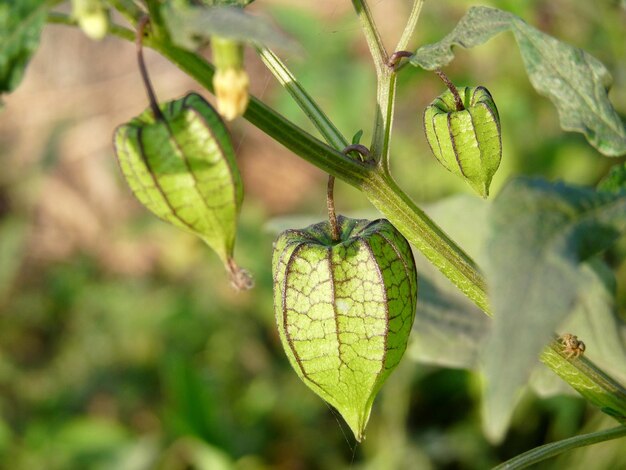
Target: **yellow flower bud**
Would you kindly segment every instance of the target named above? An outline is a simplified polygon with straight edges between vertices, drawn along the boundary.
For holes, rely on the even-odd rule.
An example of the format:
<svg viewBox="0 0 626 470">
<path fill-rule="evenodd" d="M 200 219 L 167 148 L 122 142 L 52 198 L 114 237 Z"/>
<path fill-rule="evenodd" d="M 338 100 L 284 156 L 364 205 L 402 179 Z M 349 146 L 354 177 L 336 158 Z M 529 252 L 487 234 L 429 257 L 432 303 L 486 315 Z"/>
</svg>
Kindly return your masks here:
<svg viewBox="0 0 626 470">
<path fill-rule="evenodd" d="M 224 70 L 217 70 L 213 78 L 213 83 L 217 100 L 217 108 L 220 115 L 225 119 L 230 121 L 244 114 L 249 101 L 249 79 L 247 73 L 242 69 L 228 68 Z"/>
<path fill-rule="evenodd" d="M 102 3 L 98 0 L 73 0 L 73 16 L 75 17 L 84 33 L 93 40 L 100 40 L 104 38 L 108 32 L 109 22 L 108 14 Z"/>
</svg>

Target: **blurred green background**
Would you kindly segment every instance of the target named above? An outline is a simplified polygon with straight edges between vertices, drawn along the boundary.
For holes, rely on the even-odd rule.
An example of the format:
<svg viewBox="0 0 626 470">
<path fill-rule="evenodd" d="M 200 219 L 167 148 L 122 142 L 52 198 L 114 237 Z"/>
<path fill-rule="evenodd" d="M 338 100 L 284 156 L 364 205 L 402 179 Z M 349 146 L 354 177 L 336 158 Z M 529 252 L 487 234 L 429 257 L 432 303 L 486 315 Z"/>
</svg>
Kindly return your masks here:
<svg viewBox="0 0 626 470">
<path fill-rule="evenodd" d="M 113 38 L 91 43 L 78 30 L 49 26 L 21 87 L 7 99 L 0 123 L 0 467 L 8 469 L 417 469 L 484 469 L 540 444 L 610 425 L 610 421 L 575 397 L 540 398 L 526 393 L 505 442 L 494 447 L 482 436 L 479 419 L 480 383 L 476 373 L 421 364 L 407 358 L 387 383 L 375 404 L 365 443 L 357 446 L 340 418 L 299 381 L 281 350 L 273 318 L 271 264 L 273 234 L 267 222 L 284 214 L 324 218 L 325 176 L 240 120 L 231 126 L 247 191 L 236 250 L 238 261 L 255 275 L 256 289 L 236 294 L 230 287 L 217 257 L 197 240 L 162 223 L 138 205 L 125 186 L 112 154 L 111 137 L 114 127 L 142 111 L 147 104 L 134 61 L 133 46 Z M 458 85 L 487 85 L 499 106 L 503 130 L 504 160 L 492 187 L 493 195 L 514 174 L 540 175 L 579 184 L 594 185 L 616 161 L 600 156 L 580 135 L 561 132 L 553 105 L 535 93 L 526 77 L 512 36 L 502 35 L 476 50 L 459 50 L 447 73 Z M 302 57 L 284 56 L 287 64 L 348 137 L 364 128 L 367 143 L 374 110 L 375 82 L 369 56 L 349 1 L 272 1 L 258 0 L 253 9 L 272 16 L 280 27 L 296 38 L 306 52 Z M 626 111 L 626 10 L 619 0 L 535 0 L 523 2 L 508 0 L 483 3 L 512 11 L 543 30 L 588 51 L 605 63 L 616 79 L 611 98 L 619 112 Z M 433 74 L 407 67 L 400 75 L 392 163 L 398 182 L 419 203 L 427 204 L 470 189 L 438 165 L 427 149 L 422 129 L 421 111 L 444 88 Z M 537 468 L 600 469 L 626 468 L 626 448 L 623 439 L 579 450 Z M 414 45 L 437 41 L 455 25 L 471 1 L 426 2 Z M 247 62 L 254 93 L 309 130 L 306 119 L 250 51 Z M 160 100 L 172 99 L 198 86 L 161 58 L 148 53 L 149 67 Z M 411 2 L 401 0 L 371 1 L 389 49 L 399 37 Z M 336 201 L 340 212 L 372 210 L 357 191 L 338 183 Z M 619 292 L 626 283 L 626 265 L 617 265 Z"/>
</svg>

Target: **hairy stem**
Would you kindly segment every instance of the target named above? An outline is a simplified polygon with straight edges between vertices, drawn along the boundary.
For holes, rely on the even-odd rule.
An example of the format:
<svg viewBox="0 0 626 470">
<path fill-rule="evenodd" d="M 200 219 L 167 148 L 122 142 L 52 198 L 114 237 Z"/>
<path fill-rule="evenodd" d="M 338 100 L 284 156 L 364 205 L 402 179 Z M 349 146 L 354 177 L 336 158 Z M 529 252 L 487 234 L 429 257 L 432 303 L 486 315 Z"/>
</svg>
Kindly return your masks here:
<svg viewBox="0 0 626 470">
<path fill-rule="evenodd" d="M 620 438 L 626 436 L 626 426 L 619 426 L 610 429 L 577 436 L 552 443 L 537 447 L 531 450 L 517 456 L 493 468 L 493 470 L 514 470 L 526 468 L 537 463 L 556 456 L 566 451 L 602 442 Z"/>
<path fill-rule="evenodd" d="M 257 49 L 260 56 L 265 65 L 292 97 L 319 131 L 328 144 L 332 146 L 337 150 L 343 150 L 348 144 L 348 142 L 317 104 L 296 79 L 281 60 L 268 48 L 262 47 Z"/>
<path fill-rule="evenodd" d="M 397 76 L 394 67 L 389 67 L 383 76 L 379 78 L 377 85 L 377 112 L 374 127 L 373 139 L 371 147 L 371 151 L 379 163 L 380 166 L 385 173 L 389 173 L 390 148 L 391 136 L 393 125 Z"/>
<path fill-rule="evenodd" d="M 391 133 L 395 88 L 394 70 L 388 66 L 389 58 L 366 0 L 353 0 L 353 5 L 358 16 L 375 66 L 377 78 L 377 106 L 374 124 L 372 142 L 370 146 L 370 150 L 374 158 L 385 171 L 388 165 L 389 142 Z"/>
<path fill-rule="evenodd" d="M 413 6 L 406 25 L 402 35 L 396 47 L 396 51 L 401 51 L 407 48 L 409 42 L 414 33 L 424 2 L 424 0 L 414 0 Z"/>
<path fill-rule="evenodd" d="M 386 71 L 386 64 L 388 60 L 387 53 L 375 23 L 370 9 L 366 0 L 352 0 L 353 5 L 361 24 L 370 52 L 372 56 L 378 77 Z"/>
<path fill-rule="evenodd" d="M 334 242 L 339 241 L 340 237 L 338 224 L 335 210 L 334 193 L 334 189 L 335 177 L 330 174 L 328 178 L 327 191 L 327 205 L 330 228 L 331 228 L 331 237 Z"/>
<path fill-rule="evenodd" d="M 551 369 L 592 404 L 622 423 L 626 425 L 626 389 L 585 357 L 583 356 L 576 358 L 568 359 L 562 344 L 556 339 L 543 351 L 540 357 L 541 361 Z"/>
<path fill-rule="evenodd" d="M 486 313 L 491 316 L 488 300 L 485 281 L 473 260 L 460 248 L 400 189 L 390 175 L 376 172 L 366 183 L 362 189 L 372 204 L 386 216 L 392 223 L 418 250 L 468 297 Z"/>
</svg>

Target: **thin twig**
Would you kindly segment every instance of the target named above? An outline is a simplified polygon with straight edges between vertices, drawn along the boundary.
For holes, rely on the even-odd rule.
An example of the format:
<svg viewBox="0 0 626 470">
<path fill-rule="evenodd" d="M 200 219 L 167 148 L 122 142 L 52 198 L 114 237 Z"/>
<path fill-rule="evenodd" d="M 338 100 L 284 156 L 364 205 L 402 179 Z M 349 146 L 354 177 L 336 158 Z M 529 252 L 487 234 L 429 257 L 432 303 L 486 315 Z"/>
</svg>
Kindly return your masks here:
<svg viewBox="0 0 626 470">
<path fill-rule="evenodd" d="M 143 16 L 139 21 L 137 27 L 136 41 L 137 55 L 138 62 L 141 75 L 154 117 L 158 120 L 164 120 L 164 117 L 158 105 L 158 102 L 152 86 L 150 80 L 145 63 L 143 53 L 143 39 L 145 27 L 150 20 L 148 16 Z"/>
<path fill-rule="evenodd" d="M 462 100 L 456 87 L 447 76 L 444 72 L 439 69 L 438 68 L 435 72 L 448 88 L 452 94 L 454 98 L 456 109 L 458 111 L 463 111 L 465 108 Z"/>
<path fill-rule="evenodd" d="M 623 437 L 626 436 L 626 426 L 619 426 L 611 429 L 581 435 L 537 447 L 515 457 L 497 466 L 492 470 L 515 470 L 522 469 L 542 461 L 556 456 L 562 453 L 573 449 Z"/>
<path fill-rule="evenodd" d="M 327 205 L 329 220 L 331 231 L 331 236 L 332 240 L 336 242 L 340 240 L 340 236 L 338 224 L 335 210 L 334 195 L 334 189 L 335 177 L 330 174 L 328 178 L 327 191 Z"/>
<path fill-rule="evenodd" d="M 265 47 L 258 47 L 257 51 L 265 65 L 292 97 L 314 125 L 327 142 L 336 149 L 340 151 L 345 148 L 348 143 L 346 139 L 324 112 L 319 105 L 310 95 L 287 67 L 274 52 Z"/>
<path fill-rule="evenodd" d="M 420 15 L 424 0 L 415 0 L 408 20 L 402 35 L 396 47 L 396 50 L 402 50 L 406 49 L 409 42 L 414 32 Z"/>
<path fill-rule="evenodd" d="M 377 76 L 380 78 L 385 72 L 385 66 L 388 60 L 388 55 L 383 43 L 369 7 L 366 0 L 352 0 L 353 5 L 358 16 L 371 54 L 376 68 Z"/>
</svg>

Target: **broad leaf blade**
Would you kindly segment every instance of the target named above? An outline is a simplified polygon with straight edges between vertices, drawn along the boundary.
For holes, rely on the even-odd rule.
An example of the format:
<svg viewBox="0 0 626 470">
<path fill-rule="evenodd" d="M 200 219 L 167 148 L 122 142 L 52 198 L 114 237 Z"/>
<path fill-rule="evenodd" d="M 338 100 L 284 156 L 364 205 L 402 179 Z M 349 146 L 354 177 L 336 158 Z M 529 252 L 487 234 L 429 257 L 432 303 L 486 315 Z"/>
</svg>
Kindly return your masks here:
<svg viewBox="0 0 626 470">
<path fill-rule="evenodd" d="M 608 91 L 612 83 L 611 75 L 601 62 L 583 50 L 564 43 L 534 28 L 515 15 L 498 9 L 486 7 L 472 7 L 460 21 L 452 32 L 437 43 L 420 47 L 410 62 L 430 71 L 444 66 L 454 59 L 453 46 L 469 48 L 482 44 L 500 32 L 511 31 L 516 39 L 529 78 L 536 91 L 552 100 L 559 114 L 561 127 L 565 130 L 583 133 L 592 146 L 607 156 L 617 156 L 626 154 L 626 128 L 608 98 Z"/>
<path fill-rule="evenodd" d="M 600 182 L 596 188 L 601 191 L 612 192 L 618 192 L 626 190 L 626 165 L 622 163 L 621 164 L 617 164 L 612 167 L 609 172 Z"/>
<path fill-rule="evenodd" d="M 552 333 L 571 310 L 585 286 L 586 277 L 579 266 L 582 261 L 610 245 L 626 228 L 626 195 L 599 193 L 589 189 L 520 178 L 509 183 L 494 202 L 490 218 L 491 235 L 487 245 L 487 260 L 485 268 L 494 315 L 493 331 L 485 350 L 485 370 L 487 385 L 484 413 L 487 434 L 494 440 L 501 439 L 509 422 L 516 396 L 520 388 L 527 380 L 540 352 L 551 339 Z"/>
<path fill-rule="evenodd" d="M 471 48 L 482 44 L 501 32 L 510 30 L 511 22 L 516 15 L 495 8 L 483 7 L 472 7 L 461 19 L 453 31 L 438 42 L 420 47 L 410 61 L 413 65 L 421 67 L 427 70 L 434 70 L 446 66 L 454 59 L 453 46 L 461 46 L 465 48 Z"/>
<path fill-rule="evenodd" d="M 24 71 L 32 55 L 38 47 L 41 31 L 44 25 L 47 11 L 47 2 L 43 0 L 6 0 L 0 3 L 0 94 L 11 91 L 17 87 L 23 78 Z"/>
<path fill-rule="evenodd" d="M 268 20 L 248 13 L 238 6 L 223 6 L 209 7 L 205 6 L 179 7 L 166 5 L 164 18 L 173 41 L 180 46 L 189 49 L 193 49 L 209 40 L 214 35 L 243 42 L 263 45 L 269 47 L 283 49 L 296 49 L 295 41 L 274 27 Z"/>
</svg>

